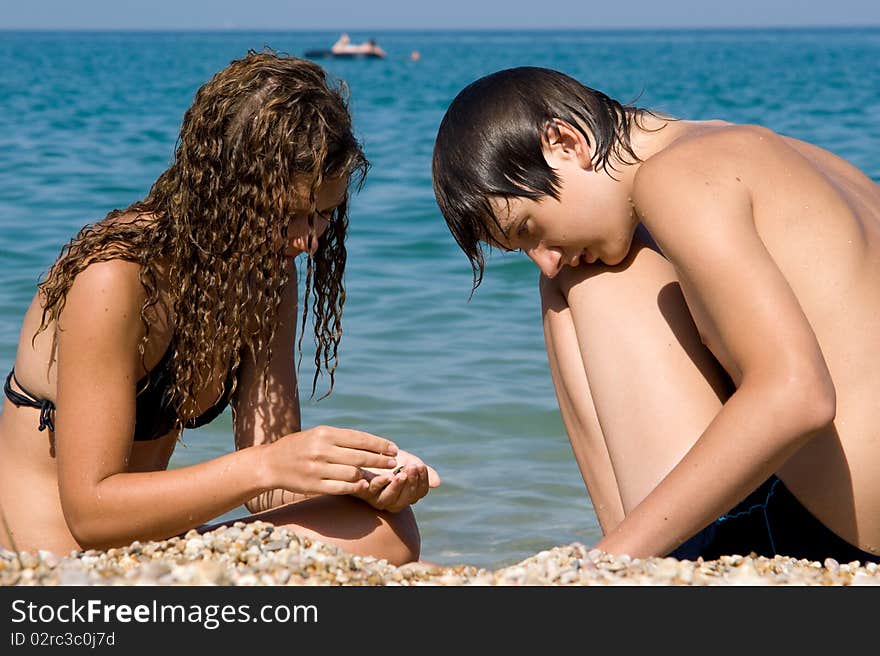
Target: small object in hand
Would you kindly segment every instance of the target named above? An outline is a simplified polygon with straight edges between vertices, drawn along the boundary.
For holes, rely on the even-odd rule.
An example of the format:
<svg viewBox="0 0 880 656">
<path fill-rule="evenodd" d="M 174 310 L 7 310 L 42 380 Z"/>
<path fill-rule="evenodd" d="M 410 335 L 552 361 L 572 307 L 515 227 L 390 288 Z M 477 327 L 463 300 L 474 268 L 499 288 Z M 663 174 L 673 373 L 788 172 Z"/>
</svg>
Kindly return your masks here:
<svg viewBox="0 0 880 656">
<path fill-rule="evenodd" d="M 392 475 L 395 475 L 400 472 L 404 470 L 405 466 L 406 465 L 400 465 L 392 471 Z"/>
</svg>

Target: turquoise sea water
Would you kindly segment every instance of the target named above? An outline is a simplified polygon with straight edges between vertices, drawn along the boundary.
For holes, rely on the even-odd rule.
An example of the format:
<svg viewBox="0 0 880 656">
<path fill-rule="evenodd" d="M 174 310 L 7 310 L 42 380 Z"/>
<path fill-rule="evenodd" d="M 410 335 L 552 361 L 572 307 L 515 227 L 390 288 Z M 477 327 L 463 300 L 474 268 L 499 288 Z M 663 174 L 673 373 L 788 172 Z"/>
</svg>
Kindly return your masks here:
<svg viewBox="0 0 880 656">
<path fill-rule="evenodd" d="M 317 404 L 303 394 L 304 425 L 336 424 L 385 435 L 438 469 L 444 484 L 414 506 L 423 536 L 423 558 L 445 564 L 467 563 L 494 568 L 511 564 L 539 550 L 576 541 L 591 544 L 601 535 L 558 415 L 541 336 L 536 270 L 522 255 L 493 255 L 483 284 L 469 303 L 470 268 L 445 228 L 431 191 L 430 157 L 437 126 L 449 102 L 461 87 L 482 75 L 508 66 L 535 65 L 557 68 L 610 95 L 684 117 L 760 123 L 833 150 L 880 179 L 880 29 L 574 32 L 405 32 L 351 33 L 355 41 L 374 36 L 389 54 L 386 60 L 322 61 L 328 71 L 349 83 L 356 129 L 373 165 L 363 190 L 352 202 L 343 344 L 335 394 Z M 264 45 L 294 55 L 333 43 L 336 32 L 102 33 L 0 32 L 0 369 L 4 376 L 13 363 L 20 321 L 37 282 L 70 236 L 83 224 L 141 197 L 170 160 L 180 120 L 197 87 L 230 61 Z M 171 465 L 184 466 L 232 449 L 229 411 L 209 426 L 187 434 Z M 422 55 L 416 63 L 408 57 L 414 49 Z M 312 380 L 304 362 L 302 380 Z"/>
</svg>

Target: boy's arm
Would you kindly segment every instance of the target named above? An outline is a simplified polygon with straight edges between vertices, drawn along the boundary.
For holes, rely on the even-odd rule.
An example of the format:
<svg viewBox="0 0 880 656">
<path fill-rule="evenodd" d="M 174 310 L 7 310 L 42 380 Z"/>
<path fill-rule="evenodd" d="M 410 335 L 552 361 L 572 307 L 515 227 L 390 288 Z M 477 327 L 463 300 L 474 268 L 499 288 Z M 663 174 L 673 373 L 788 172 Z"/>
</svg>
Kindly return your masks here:
<svg viewBox="0 0 880 656">
<path fill-rule="evenodd" d="M 664 153 L 643 164 L 638 174 L 633 200 L 642 220 L 676 270 L 688 305 L 708 346 L 737 383 L 737 389 L 684 458 L 628 516 L 595 546 L 608 552 L 627 553 L 635 557 L 665 555 L 736 504 L 773 473 L 818 430 L 833 422 L 836 401 L 833 384 L 816 337 L 788 282 L 764 246 L 753 221 L 751 192 L 728 168 L 726 160 L 683 148 L 678 152 Z"/>
</svg>

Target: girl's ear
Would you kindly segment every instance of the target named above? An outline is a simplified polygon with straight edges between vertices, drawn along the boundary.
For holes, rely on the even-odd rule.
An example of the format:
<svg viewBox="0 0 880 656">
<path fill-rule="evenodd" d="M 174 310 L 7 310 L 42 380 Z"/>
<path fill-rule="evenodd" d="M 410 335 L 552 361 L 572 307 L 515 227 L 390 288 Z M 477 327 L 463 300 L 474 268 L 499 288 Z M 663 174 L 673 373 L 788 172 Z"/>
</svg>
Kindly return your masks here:
<svg viewBox="0 0 880 656">
<path fill-rule="evenodd" d="M 586 137 L 578 130 L 565 121 L 557 118 L 547 123 L 543 137 L 542 143 L 548 163 L 555 159 L 573 161 L 585 170 L 592 170 L 593 166 L 591 157 L 592 151 Z"/>
</svg>

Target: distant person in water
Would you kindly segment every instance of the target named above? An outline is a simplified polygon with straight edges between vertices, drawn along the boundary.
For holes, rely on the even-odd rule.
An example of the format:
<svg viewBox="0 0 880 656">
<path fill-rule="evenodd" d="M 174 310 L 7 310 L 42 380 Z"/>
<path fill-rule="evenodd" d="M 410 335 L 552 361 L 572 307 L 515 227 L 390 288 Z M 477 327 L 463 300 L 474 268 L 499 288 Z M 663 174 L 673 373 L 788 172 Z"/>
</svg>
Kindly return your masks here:
<svg viewBox="0 0 880 656">
<path fill-rule="evenodd" d="M 350 36 L 346 33 L 342 33 L 336 42 L 331 47 L 331 51 L 338 54 L 354 52 L 356 46 L 351 43 Z"/>
<path fill-rule="evenodd" d="M 370 55 L 380 57 L 385 57 L 386 53 L 382 48 L 378 46 L 376 40 L 372 38 L 365 42 L 358 44 L 352 43 L 350 37 L 347 33 L 342 33 L 337 41 L 331 46 L 331 51 L 335 54 Z"/>
<path fill-rule="evenodd" d="M 815 560 L 880 561 L 880 423 L 876 412 L 880 393 L 880 187 L 855 166 L 826 150 L 763 127 L 716 120 L 682 120 L 621 103 L 557 71 L 533 66 L 497 71 L 470 84 L 454 98 L 439 126 L 433 153 L 433 181 L 437 202 L 452 234 L 472 264 L 475 290 L 483 277 L 485 247 L 525 253 L 539 268 L 544 334 L 550 372 L 566 430 L 604 535 L 595 546 L 607 552 L 642 557 L 716 558 L 725 554 L 782 555 Z"/>
<path fill-rule="evenodd" d="M 366 53 L 374 55 L 380 57 L 385 57 L 386 55 L 385 51 L 379 46 L 374 38 L 370 38 L 366 43 Z"/>
<path fill-rule="evenodd" d="M 240 521 L 260 519 L 353 552 L 400 564 L 419 558 L 420 538 L 411 506 L 440 482 L 434 470 L 384 437 L 343 427 L 302 427 L 297 376 L 297 317 L 301 318 L 300 344 L 310 311 L 314 315 L 315 377 L 327 374 L 332 392 L 341 333 L 350 187 L 361 182 L 369 165 L 353 132 L 345 91 L 311 61 L 264 52 L 236 60 L 203 85 L 183 118 L 174 158 L 143 199 L 83 228 L 62 250 L 25 313 L 14 365 L 7 377 L 0 426 L 0 529 L 0 547 L 67 553 L 72 550 L 113 547 L 215 527 L 207 522 L 244 504 L 253 513 Z M 232 410 L 233 433 L 229 452 L 193 465 L 167 469 L 184 429 L 205 425 L 229 406 Z M 305 258 L 304 299 L 299 304 L 297 260 Z"/>
</svg>

